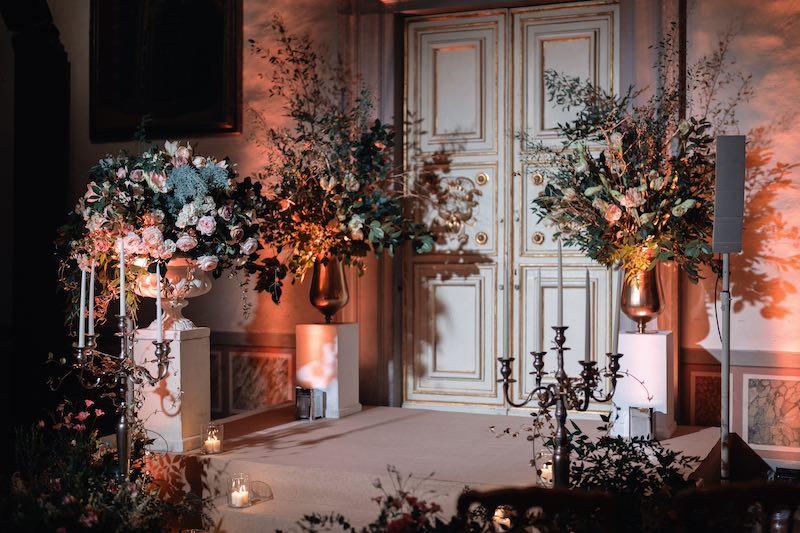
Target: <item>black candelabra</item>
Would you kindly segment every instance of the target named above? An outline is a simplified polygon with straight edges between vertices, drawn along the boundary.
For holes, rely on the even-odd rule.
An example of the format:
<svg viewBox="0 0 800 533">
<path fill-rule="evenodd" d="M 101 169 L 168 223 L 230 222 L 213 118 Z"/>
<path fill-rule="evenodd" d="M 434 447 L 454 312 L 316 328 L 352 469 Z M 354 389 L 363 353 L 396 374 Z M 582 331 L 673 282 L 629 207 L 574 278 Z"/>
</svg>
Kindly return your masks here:
<svg viewBox="0 0 800 533">
<path fill-rule="evenodd" d="M 117 315 L 118 331 L 115 335 L 120 338 L 120 355 L 106 354 L 97 349 L 97 334 L 89 334 L 85 336 L 84 346 L 74 345 L 75 362 L 73 366 L 77 374 L 79 383 L 86 389 L 103 389 L 113 393 L 119 417 L 116 428 L 116 437 L 120 471 L 119 475 L 124 478 L 128 477 L 130 469 L 131 443 L 130 429 L 136 417 L 135 387 L 147 383 L 154 385 L 166 377 L 169 365 L 170 340 L 153 341 L 155 360 L 157 367 L 155 375 L 143 366 L 136 364 L 134 357 L 134 333 L 135 329 L 132 318 L 127 314 Z"/>
<path fill-rule="evenodd" d="M 524 407 L 535 401 L 541 410 L 547 410 L 555 406 L 556 432 L 554 438 L 553 469 L 554 487 L 569 487 L 569 444 L 566 426 L 567 410 L 586 411 L 591 400 L 602 402 L 610 401 L 614 394 L 617 379 L 623 377 L 618 372 L 620 368 L 619 360 L 623 354 L 606 353 L 608 364 L 602 371 L 598 369 L 596 361 L 584 360 L 580 361 L 582 368 L 579 378 L 569 377 L 564 368 L 564 352 L 570 349 L 564 346 L 566 340 L 565 333 L 567 326 L 554 326 L 555 333 L 555 349 L 557 356 L 557 369 L 554 375 L 555 382 L 542 385 L 542 380 L 548 373 L 544 371 L 546 351 L 540 352 L 531 352 L 534 370 L 529 373 L 535 377 L 535 387 L 522 402 L 515 402 L 511 396 L 510 387 L 516 380 L 511 378 L 513 357 L 499 357 L 501 378 L 496 381 L 502 382 L 505 399 L 513 407 Z M 610 388 L 602 395 L 601 377 L 610 378 Z"/>
</svg>

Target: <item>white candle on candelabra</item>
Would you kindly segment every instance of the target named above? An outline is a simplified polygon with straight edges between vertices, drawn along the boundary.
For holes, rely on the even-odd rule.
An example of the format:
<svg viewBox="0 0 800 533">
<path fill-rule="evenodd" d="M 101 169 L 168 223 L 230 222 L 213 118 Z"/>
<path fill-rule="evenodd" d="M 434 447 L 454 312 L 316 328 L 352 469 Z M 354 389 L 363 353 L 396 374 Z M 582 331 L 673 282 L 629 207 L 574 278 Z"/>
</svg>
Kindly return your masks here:
<svg viewBox="0 0 800 533">
<path fill-rule="evenodd" d="M 509 347 L 510 349 L 510 321 L 509 302 L 510 298 L 509 294 L 511 289 L 511 280 L 510 269 L 507 268 L 504 282 L 503 301 L 503 310 L 502 314 L 504 323 L 503 338 L 504 336 L 503 345 L 503 357 L 510 357 Z"/>
<path fill-rule="evenodd" d="M 563 309 L 563 267 L 562 248 L 561 237 L 558 238 L 557 273 L 557 326 L 564 326 Z"/>
<path fill-rule="evenodd" d="M 125 316 L 126 312 L 126 302 L 125 279 L 125 273 L 124 240 L 119 238 L 119 278 L 120 300 L 120 316 Z"/>
<path fill-rule="evenodd" d="M 249 494 L 244 486 L 240 486 L 238 490 L 234 490 L 231 494 L 231 505 L 234 507 L 244 507 L 248 505 L 249 501 Z"/>
<path fill-rule="evenodd" d="M 538 270 L 536 281 L 535 290 L 536 296 L 534 301 L 541 301 L 542 296 L 542 271 L 541 266 Z M 539 332 L 538 333 L 539 338 L 538 351 L 543 352 L 544 341 L 543 343 L 544 332 L 543 329 L 537 328 Z"/>
<path fill-rule="evenodd" d="M 618 353 L 618 345 L 620 329 L 620 317 L 621 295 L 623 280 L 623 268 L 620 266 L 615 277 L 617 282 L 615 284 L 612 277 L 612 300 L 614 304 L 613 310 L 614 309 L 612 318 L 613 320 L 611 353 L 614 354 Z"/>
<path fill-rule="evenodd" d="M 93 258 L 91 266 L 91 271 L 89 285 L 88 310 L 88 335 L 94 335 L 94 321 L 95 313 L 94 309 L 95 305 L 95 261 Z"/>
<path fill-rule="evenodd" d="M 589 269 L 586 269 L 585 278 L 586 295 L 585 304 L 585 353 L 584 358 L 587 362 L 591 360 L 591 337 L 592 333 L 591 320 L 591 290 Z"/>
<path fill-rule="evenodd" d="M 86 272 L 81 260 L 79 258 L 79 266 L 81 270 L 80 306 L 78 316 L 79 320 L 78 335 L 78 347 L 85 347 L 85 322 L 86 292 Z"/>
<path fill-rule="evenodd" d="M 161 276 L 160 265 L 161 264 L 157 263 L 156 273 L 157 279 L 157 284 L 156 289 L 157 293 L 156 300 L 157 333 L 157 339 L 158 343 L 163 342 L 163 318 L 161 290 Z"/>
</svg>

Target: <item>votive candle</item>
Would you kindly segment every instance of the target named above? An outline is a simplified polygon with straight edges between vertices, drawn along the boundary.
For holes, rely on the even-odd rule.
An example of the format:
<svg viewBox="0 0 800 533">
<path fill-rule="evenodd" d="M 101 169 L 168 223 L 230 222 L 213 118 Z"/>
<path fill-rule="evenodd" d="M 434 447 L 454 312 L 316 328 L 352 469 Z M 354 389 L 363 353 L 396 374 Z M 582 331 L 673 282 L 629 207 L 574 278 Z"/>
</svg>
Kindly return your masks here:
<svg viewBox="0 0 800 533">
<path fill-rule="evenodd" d="M 250 482 L 249 475 L 241 473 L 237 473 L 232 475 L 230 489 L 228 495 L 228 502 L 231 507 L 238 508 L 249 507 L 252 503 L 252 497 L 250 489 Z"/>
</svg>

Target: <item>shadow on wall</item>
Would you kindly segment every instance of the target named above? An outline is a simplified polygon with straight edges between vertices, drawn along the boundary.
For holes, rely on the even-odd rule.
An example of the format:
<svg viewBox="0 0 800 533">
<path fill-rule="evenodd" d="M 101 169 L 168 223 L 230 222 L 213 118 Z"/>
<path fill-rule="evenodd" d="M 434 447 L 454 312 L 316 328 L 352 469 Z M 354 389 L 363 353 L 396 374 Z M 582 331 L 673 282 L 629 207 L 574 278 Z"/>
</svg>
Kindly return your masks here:
<svg viewBox="0 0 800 533">
<path fill-rule="evenodd" d="M 772 136 L 778 133 L 775 126 L 755 128 L 748 133 L 748 143 L 746 160 L 745 207 L 743 238 L 743 253 L 733 255 L 731 259 L 731 291 L 734 296 L 733 313 L 741 312 L 747 305 L 758 307 L 761 316 L 766 319 L 782 319 L 791 313 L 789 297 L 797 293 L 797 288 L 786 274 L 800 269 L 800 253 L 787 253 L 776 248 L 775 243 L 782 241 L 792 243 L 800 242 L 800 229 L 789 216 L 776 206 L 776 200 L 796 186 L 792 180 L 793 171 L 800 167 L 800 163 L 775 161 Z M 710 289 L 708 297 L 713 301 L 714 291 Z"/>
</svg>

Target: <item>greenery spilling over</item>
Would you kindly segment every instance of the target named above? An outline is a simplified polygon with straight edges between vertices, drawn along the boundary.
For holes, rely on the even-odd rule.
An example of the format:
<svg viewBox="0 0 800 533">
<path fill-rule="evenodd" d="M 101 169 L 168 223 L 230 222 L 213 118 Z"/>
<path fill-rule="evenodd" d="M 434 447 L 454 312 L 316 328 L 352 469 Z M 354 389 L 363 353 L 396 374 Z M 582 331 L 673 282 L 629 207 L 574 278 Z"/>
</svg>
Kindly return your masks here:
<svg viewBox="0 0 800 533">
<path fill-rule="evenodd" d="M 120 479 L 116 451 L 99 439 L 95 423 L 105 414 L 88 400 L 75 407 L 67 402 L 57 407 L 52 422 L 40 421 L 31 428 L 16 430 L 15 470 L 9 483 L 0 489 L 0 511 L 6 532 L 33 532 L 46 531 L 60 533 L 87 531 L 129 533 L 167 531 L 179 523 L 209 523 L 204 501 L 191 494 L 183 494 L 169 501 L 163 497 L 159 486 L 147 472 L 142 439 L 134 440 L 131 478 Z"/>
<path fill-rule="evenodd" d="M 720 50 L 690 68 L 688 93 L 696 115 L 680 119 L 684 102 L 674 68 L 677 50 L 673 33 L 658 46 L 659 58 L 655 66 L 657 88 L 650 98 L 640 103 L 643 92 L 630 88 L 621 95 L 610 94 L 591 83 L 552 71 L 545 72 L 548 98 L 574 117 L 557 127 L 563 146 L 529 142 L 531 157 L 545 168 L 548 178 L 544 191 L 533 203 L 533 211 L 554 223 L 565 244 L 576 247 L 603 265 L 622 264 L 631 276 L 662 261 L 675 261 L 694 283 L 699 279 L 699 266 L 712 262 L 711 237 L 713 218 L 714 168 L 715 164 L 714 136 L 735 123 L 735 105 L 748 96 L 748 78 L 725 75 L 728 35 L 720 43 Z M 718 102 L 715 95 L 724 85 L 741 81 L 742 89 L 728 101 Z"/>
<path fill-rule="evenodd" d="M 269 155 L 263 178 L 274 187 L 275 209 L 266 216 L 270 221 L 265 233 L 266 240 L 275 247 L 281 260 L 295 276 L 301 278 L 317 258 L 334 257 L 362 272 L 364 267 L 363 258 L 369 253 L 393 255 L 402 242 L 411 241 L 416 252 L 425 253 L 432 250 L 433 238 L 427 228 L 404 215 L 403 188 L 393 165 L 394 127 L 370 118 L 373 112 L 370 93 L 364 88 L 354 94 L 352 87 L 357 84 L 343 67 L 330 65 L 308 35 L 291 35 L 277 15 L 271 23 L 277 36 L 277 49 L 267 52 L 251 40 L 251 53 L 269 62 L 271 69 L 269 95 L 282 100 L 285 113 L 292 124 L 286 128 L 268 128 L 267 143 Z"/>
</svg>

